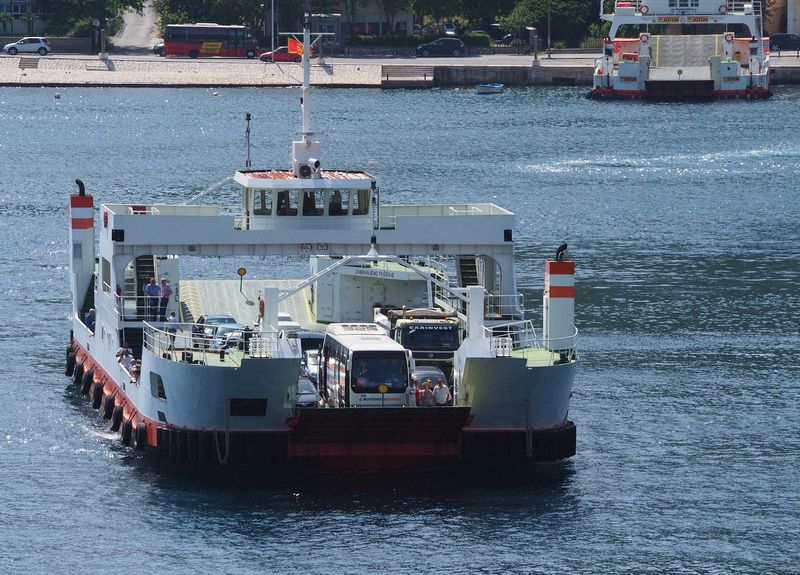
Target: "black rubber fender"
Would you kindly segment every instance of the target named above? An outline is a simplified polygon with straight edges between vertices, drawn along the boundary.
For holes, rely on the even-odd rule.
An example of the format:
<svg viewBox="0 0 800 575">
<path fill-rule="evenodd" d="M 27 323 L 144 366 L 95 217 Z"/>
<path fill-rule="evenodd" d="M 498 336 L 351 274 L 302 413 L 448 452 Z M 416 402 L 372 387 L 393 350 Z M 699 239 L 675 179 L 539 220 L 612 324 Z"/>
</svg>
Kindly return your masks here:
<svg viewBox="0 0 800 575">
<path fill-rule="evenodd" d="M 147 445 L 147 424 L 144 422 L 139 422 L 136 427 L 135 440 L 135 446 L 137 450 L 143 450 Z"/>
<path fill-rule="evenodd" d="M 81 381 L 81 388 L 80 390 L 82 394 L 88 394 L 91 389 L 93 381 L 94 370 L 90 369 L 83 374 Z"/>
<path fill-rule="evenodd" d="M 129 419 L 123 419 L 121 426 L 121 441 L 123 445 L 128 446 L 131 444 L 132 428 L 132 421 Z"/>
<path fill-rule="evenodd" d="M 102 381 L 95 383 L 91 391 L 92 407 L 95 409 L 99 409 L 102 403 L 103 395 L 103 385 Z"/>
<path fill-rule="evenodd" d="M 73 382 L 76 386 L 77 385 L 81 384 L 84 371 L 83 363 L 77 360 L 72 374 Z"/>
<path fill-rule="evenodd" d="M 114 432 L 118 431 L 122 422 L 123 416 L 123 406 L 119 405 L 114 407 L 112 412 L 111 419 L 111 431 Z"/>
<path fill-rule="evenodd" d="M 65 375 L 68 376 L 72 376 L 76 365 L 76 358 L 74 352 L 68 352 L 66 360 Z"/>
<path fill-rule="evenodd" d="M 115 400 L 114 395 L 111 394 L 104 396 L 103 401 L 101 408 L 103 419 L 107 420 L 110 419 L 115 408 Z"/>
</svg>

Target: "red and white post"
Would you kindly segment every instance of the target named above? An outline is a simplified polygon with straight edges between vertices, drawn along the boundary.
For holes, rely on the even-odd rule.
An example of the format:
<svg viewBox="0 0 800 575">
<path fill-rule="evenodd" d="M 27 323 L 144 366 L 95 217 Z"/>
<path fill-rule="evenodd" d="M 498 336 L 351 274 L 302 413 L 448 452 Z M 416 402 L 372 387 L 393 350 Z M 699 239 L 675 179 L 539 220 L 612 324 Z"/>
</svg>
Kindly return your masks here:
<svg viewBox="0 0 800 575">
<path fill-rule="evenodd" d="M 72 274 L 71 285 L 73 296 L 73 305 L 75 314 L 79 311 L 87 291 L 90 285 L 95 266 L 95 248 L 93 196 L 85 194 L 83 184 L 79 183 L 80 193 L 70 195 L 70 253 Z"/>
<path fill-rule="evenodd" d="M 574 323 L 574 309 L 575 287 L 574 281 L 575 261 L 560 261 L 546 260 L 544 296 L 543 297 L 543 335 L 545 348 L 552 351 L 567 349 L 574 345 L 575 328 Z"/>
</svg>

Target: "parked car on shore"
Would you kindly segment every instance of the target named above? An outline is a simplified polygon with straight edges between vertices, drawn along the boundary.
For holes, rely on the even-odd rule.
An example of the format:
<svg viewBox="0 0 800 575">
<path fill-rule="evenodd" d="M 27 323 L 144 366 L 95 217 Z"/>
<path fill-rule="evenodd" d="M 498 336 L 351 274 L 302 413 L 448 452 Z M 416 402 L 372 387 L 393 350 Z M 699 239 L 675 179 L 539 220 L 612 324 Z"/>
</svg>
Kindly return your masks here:
<svg viewBox="0 0 800 575">
<path fill-rule="evenodd" d="M 781 34 L 773 34 L 769 38 L 770 51 L 791 50 L 800 50 L 800 36 L 788 33 L 783 33 Z"/>
<path fill-rule="evenodd" d="M 466 47 L 461 39 L 453 37 L 439 38 L 429 43 L 420 45 L 416 47 L 416 55 L 424 57 L 433 56 L 451 56 L 458 57 L 466 54 Z"/>
<path fill-rule="evenodd" d="M 37 53 L 42 56 L 47 55 L 51 50 L 50 44 L 47 38 L 41 37 L 24 37 L 16 42 L 7 44 L 2 48 L 4 52 L 12 56 L 18 53 Z"/>
</svg>

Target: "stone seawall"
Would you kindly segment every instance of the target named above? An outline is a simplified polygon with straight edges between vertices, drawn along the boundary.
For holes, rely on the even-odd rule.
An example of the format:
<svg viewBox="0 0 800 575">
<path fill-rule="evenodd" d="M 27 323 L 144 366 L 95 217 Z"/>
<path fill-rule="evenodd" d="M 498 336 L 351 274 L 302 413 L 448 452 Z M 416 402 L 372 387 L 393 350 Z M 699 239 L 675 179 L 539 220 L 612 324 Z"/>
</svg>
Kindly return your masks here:
<svg viewBox="0 0 800 575">
<path fill-rule="evenodd" d="M 302 83 L 302 68 L 294 63 L 267 64 L 250 60 L 226 60 L 150 59 L 110 56 L 106 59 L 51 56 L 42 57 L 32 56 L 0 57 L 0 85 L 25 86 L 63 86 L 194 87 L 297 86 Z M 551 59 L 534 61 L 526 58 L 524 63 L 512 65 L 421 65 L 414 58 L 405 63 L 394 60 L 390 63 L 313 62 L 311 68 L 311 83 L 315 86 L 344 87 L 396 87 L 469 86 L 482 83 L 499 82 L 511 86 L 562 85 L 590 86 L 594 67 L 589 57 L 580 61 Z M 772 84 L 800 84 L 800 59 L 784 60 L 773 64 Z M 414 72 L 424 69 L 425 73 Z"/>
</svg>

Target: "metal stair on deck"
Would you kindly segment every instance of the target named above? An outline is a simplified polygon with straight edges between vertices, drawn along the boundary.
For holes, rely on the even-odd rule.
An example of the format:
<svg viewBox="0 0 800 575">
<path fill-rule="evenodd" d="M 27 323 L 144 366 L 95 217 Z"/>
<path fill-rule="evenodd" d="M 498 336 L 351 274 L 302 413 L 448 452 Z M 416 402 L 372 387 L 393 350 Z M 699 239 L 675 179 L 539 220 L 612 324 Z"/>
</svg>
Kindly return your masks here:
<svg viewBox="0 0 800 575">
<path fill-rule="evenodd" d="M 141 318 L 145 318 L 147 313 L 146 308 L 146 300 L 144 296 L 144 287 L 149 283 L 150 279 L 156 277 L 154 256 L 149 255 L 147 256 L 140 256 L 135 259 L 135 283 L 134 294 L 137 304 L 137 316 Z"/>
<path fill-rule="evenodd" d="M 460 283 L 462 287 L 481 285 L 479 277 L 477 259 L 473 256 L 457 257 L 458 275 L 460 279 Z"/>
</svg>

